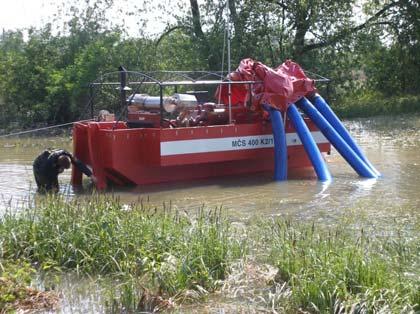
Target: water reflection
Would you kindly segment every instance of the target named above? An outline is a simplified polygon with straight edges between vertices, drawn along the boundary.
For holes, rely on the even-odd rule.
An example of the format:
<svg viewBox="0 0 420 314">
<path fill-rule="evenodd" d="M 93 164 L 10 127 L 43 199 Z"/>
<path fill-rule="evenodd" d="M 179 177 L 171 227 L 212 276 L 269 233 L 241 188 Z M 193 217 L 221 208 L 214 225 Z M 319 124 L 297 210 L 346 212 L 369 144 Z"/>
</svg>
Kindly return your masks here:
<svg viewBox="0 0 420 314">
<path fill-rule="evenodd" d="M 38 277 L 35 281 L 36 288 L 47 291 L 52 290 L 63 292 L 65 296 L 61 298 L 61 301 L 58 309 L 60 313 L 104 313 L 106 309 L 105 308 L 106 288 L 113 284 L 108 281 L 102 280 L 99 278 L 91 278 L 73 273 L 66 273 L 54 274 L 53 272 L 49 274 L 44 274 L 40 273 Z"/>
</svg>

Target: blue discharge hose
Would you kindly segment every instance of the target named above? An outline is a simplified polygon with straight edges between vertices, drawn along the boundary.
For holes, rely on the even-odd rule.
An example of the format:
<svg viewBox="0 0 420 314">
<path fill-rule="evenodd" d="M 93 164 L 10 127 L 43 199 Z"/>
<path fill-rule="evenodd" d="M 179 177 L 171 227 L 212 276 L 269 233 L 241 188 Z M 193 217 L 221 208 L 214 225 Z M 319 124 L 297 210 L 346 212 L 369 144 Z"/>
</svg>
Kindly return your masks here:
<svg viewBox="0 0 420 314">
<path fill-rule="evenodd" d="M 287 170 L 288 166 L 287 157 L 287 147 L 285 127 L 283 122 L 281 113 L 277 110 L 267 105 L 263 105 L 264 109 L 269 112 L 271 120 L 274 142 L 274 159 L 275 157 L 274 166 L 274 179 L 277 181 L 282 181 L 287 180 Z"/>
<path fill-rule="evenodd" d="M 294 126 L 309 158 L 311 161 L 314 169 L 320 181 L 331 181 L 331 175 L 329 171 L 318 147 L 313 138 L 309 129 L 294 104 L 291 104 L 288 109 L 288 115 Z"/>
<path fill-rule="evenodd" d="M 312 104 L 312 103 L 305 98 L 303 98 L 296 102 L 296 105 L 309 116 L 309 117 L 317 126 L 324 135 L 343 157 L 358 174 L 363 177 L 370 178 L 377 178 L 377 175 L 372 170 L 353 150 L 343 139 L 339 134 L 323 116 Z"/>
<path fill-rule="evenodd" d="M 336 115 L 332 110 L 325 100 L 319 94 L 315 93 L 310 99 L 312 103 L 315 107 L 331 125 L 343 139 L 377 176 L 381 175 L 379 171 L 375 169 L 375 168 L 366 157 L 355 141 Z"/>
</svg>

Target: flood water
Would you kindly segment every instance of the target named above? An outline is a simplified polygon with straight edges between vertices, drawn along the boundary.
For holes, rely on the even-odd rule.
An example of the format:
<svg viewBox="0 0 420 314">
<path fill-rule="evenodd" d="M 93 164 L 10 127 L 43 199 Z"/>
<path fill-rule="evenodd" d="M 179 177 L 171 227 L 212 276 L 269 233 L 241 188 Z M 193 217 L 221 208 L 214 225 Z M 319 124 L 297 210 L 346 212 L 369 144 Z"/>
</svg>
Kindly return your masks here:
<svg viewBox="0 0 420 314">
<path fill-rule="evenodd" d="M 119 196 L 123 202 L 132 203 L 142 199 L 147 199 L 158 206 L 164 203 L 183 210 L 193 210 L 203 206 L 210 208 L 221 206 L 227 209 L 232 216 L 239 219 L 253 215 L 291 215 L 320 221 L 332 219 L 349 211 L 357 211 L 361 206 L 372 223 L 378 225 L 378 230 L 383 230 L 390 224 L 393 218 L 408 220 L 419 215 L 420 200 L 420 115 L 403 115 L 395 117 L 379 117 L 346 121 L 345 124 L 373 165 L 383 174 L 380 179 L 361 179 L 334 149 L 328 158 L 328 166 L 334 180 L 328 185 L 320 183 L 315 180 L 291 180 L 279 183 L 273 182 L 271 175 L 203 180 L 191 183 L 169 184 L 147 187 L 124 188 L 113 192 Z M 36 193 L 32 170 L 32 161 L 43 149 L 50 147 L 71 149 L 71 137 L 37 137 L 35 138 L 0 138 L 0 212 L 9 209 L 23 210 L 30 203 Z M 82 294 L 74 292 L 74 286 L 70 283 L 65 299 L 64 312 L 71 312 L 86 301 L 91 304 L 95 302 L 89 294 L 80 300 Z M 77 195 L 70 185 L 70 171 L 66 171 L 60 178 L 61 193 L 70 198 L 85 197 L 88 194 Z"/>
<path fill-rule="evenodd" d="M 271 175 L 256 175 L 237 178 L 225 178 L 197 181 L 190 183 L 164 184 L 147 187 L 135 187 L 120 189 L 111 193 L 119 195 L 123 202 L 132 203 L 141 199 L 148 199 L 154 204 L 171 203 L 172 207 L 189 210 L 203 205 L 207 207 L 222 206 L 239 216 L 246 216 L 257 213 L 263 215 L 295 214 L 310 218 L 333 214 L 340 210 L 356 206 L 360 203 L 372 203 L 372 210 L 385 213 L 389 207 L 399 205 L 413 207 L 419 206 L 420 148 L 420 115 L 409 116 L 405 115 L 397 117 L 383 117 L 346 121 L 345 124 L 375 167 L 383 174 L 380 179 L 361 179 L 335 150 L 328 157 L 328 166 L 333 177 L 333 181 L 328 186 L 311 179 L 301 180 L 291 180 L 279 183 L 273 182 Z M 35 137 L 33 138 L 0 138 L 0 211 L 10 208 L 22 208 L 34 198 L 36 188 L 32 172 L 32 161 L 45 148 L 64 148 L 71 151 L 71 137 Z M 71 171 L 67 170 L 60 178 L 61 193 L 67 197 L 79 197 L 69 184 Z"/>
</svg>

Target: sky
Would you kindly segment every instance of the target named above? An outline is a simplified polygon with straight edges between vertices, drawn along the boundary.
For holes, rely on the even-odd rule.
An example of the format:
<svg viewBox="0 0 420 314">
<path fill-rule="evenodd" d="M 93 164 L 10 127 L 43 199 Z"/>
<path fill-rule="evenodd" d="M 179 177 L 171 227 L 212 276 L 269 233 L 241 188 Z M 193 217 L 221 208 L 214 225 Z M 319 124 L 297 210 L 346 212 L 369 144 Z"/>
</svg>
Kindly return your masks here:
<svg viewBox="0 0 420 314">
<path fill-rule="evenodd" d="M 51 0 L 0 0 L 0 30 L 8 30 L 20 28 L 26 28 L 30 26 L 40 26 L 48 22 L 48 18 L 55 12 L 55 6 Z"/>
<path fill-rule="evenodd" d="M 70 1 L 66 0 L 0 0 L 0 31 L 27 28 L 31 26 L 40 27 L 51 21 L 54 14 L 58 12 L 58 7 L 64 5 L 64 9 L 68 9 L 72 3 L 83 3 L 90 0 L 74 0 Z M 189 5 L 187 4 L 188 0 L 180 0 L 176 1 L 166 0 L 147 1 L 152 4 L 148 11 L 153 13 L 146 14 L 142 17 L 148 20 L 145 33 L 152 36 L 156 36 L 162 33 L 168 23 L 174 22 L 167 14 L 161 14 L 160 6 L 167 8 L 173 7 L 176 13 L 188 10 Z M 114 0 L 115 5 L 114 10 L 107 15 L 110 20 L 118 22 L 118 20 L 122 15 L 118 13 L 118 9 L 133 9 L 137 6 L 142 6 L 142 0 Z M 131 36 L 135 37 L 140 35 L 138 23 L 140 16 L 137 14 L 133 16 L 125 16 L 125 24 L 127 27 L 127 33 Z M 361 4 L 364 0 L 359 0 L 357 5 L 353 7 L 357 21 L 362 20 Z M 176 2 L 182 3 L 183 8 L 178 8 L 173 4 Z"/>
<path fill-rule="evenodd" d="M 51 21 L 54 14 L 58 12 L 58 6 L 64 5 L 65 9 L 69 7 L 71 2 L 64 0 L 0 0 L 0 31 L 5 30 L 12 30 L 26 28 L 31 26 L 40 27 Z M 164 29 L 168 22 L 172 22 L 168 16 L 162 16 L 157 14 L 148 14 L 147 16 L 150 21 L 147 25 L 146 33 L 153 35 L 161 33 Z M 118 9 L 133 8 L 137 5 L 141 4 L 141 1 L 133 0 L 115 0 L 115 11 L 110 13 L 111 20 L 117 20 L 119 16 Z M 128 28 L 128 33 L 135 36 L 139 34 L 137 22 L 140 16 L 125 16 L 126 24 Z M 171 4 L 171 0 L 155 0 L 154 5 L 158 6 L 160 5 L 167 6 Z M 78 0 L 82 4 L 85 0 Z M 160 10 L 154 10 L 155 13 Z"/>
</svg>

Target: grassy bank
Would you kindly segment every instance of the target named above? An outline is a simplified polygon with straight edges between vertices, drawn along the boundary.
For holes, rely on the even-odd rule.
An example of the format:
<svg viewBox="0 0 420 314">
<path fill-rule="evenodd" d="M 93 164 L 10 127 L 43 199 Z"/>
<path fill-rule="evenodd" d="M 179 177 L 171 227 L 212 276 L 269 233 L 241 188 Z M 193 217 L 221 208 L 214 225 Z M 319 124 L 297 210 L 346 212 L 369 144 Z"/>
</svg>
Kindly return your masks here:
<svg viewBox="0 0 420 314">
<path fill-rule="evenodd" d="M 55 292 L 43 292 L 33 288 L 29 287 L 35 270 L 29 263 L 18 260 L 11 261 L 2 259 L 0 257 L 0 313 L 5 313 L 12 312 L 18 309 L 22 311 L 38 311 L 46 309 L 53 309 L 56 305 L 59 299 Z"/>
<path fill-rule="evenodd" d="M 257 233 L 262 234 L 261 245 L 265 245 L 265 251 L 268 252 L 267 261 L 278 268 L 278 272 L 275 279 L 277 283 L 286 283 L 287 288 L 291 290 L 291 295 L 287 298 L 280 298 L 278 305 L 285 309 L 292 309 L 302 308 L 315 312 L 353 313 L 363 311 L 373 312 L 382 311 L 397 313 L 408 313 L 420 304 L 420 273 L 418 269 L 420 252 L 418 239 L 413 241 L 396 235 L 390 238 L 386 237 L 377 237 L 371 234 L 367 234 L 365 230 L 353 230 L 342 224 L 328 228 L 324 226 L 280 219 L 273 219 L 268 224 L 266 220 L 260 222 Z"/>
<path fill-rule="evenodd" d="M 420 112 L 420 95 L 407 95 L 387 97 L 379 93 L 371 92 L 366 92 L 366 93 L 349 96 L 344 99 L 337 104 L 333 104 L 333 108 L 335 112 L 339 117 L 344 118 L 367 117 L 381 115 L 389 115 L 407 113 Z"/>
<path fill-rule="evenodd" d="M 365 229 L 356 229 L 342 222 L 330 227 L 279 218 L 254 218 L 242 223 L 232 222 L 222 209 L 198 210 L 194 214 L 171 209 L 167 206 L 157 209 L 142 203 L 130 206 L 122 204 L 116 199 L 95 196 L 87 201 L 66 202 L 59 198 L 51 198 L 20 214 L 7 213 L 0 222 L 0 253 L 3 260 L 23 259 L 38 267 L 39 271 L 76 271 L 82 274 L 101 275 L 115 279 L 116 284 L 108 287 L 108 309 L 112 311 L 162 309 L 202 301 L 227 285 L 240 286 L 239 282 L 231 281 L 237 264 L 247 265 L 251 259 L 255 265 L 267 265 L 276 270 L 275 275 L 265 279 L 258 298 L 268 300 L 265 309 L 294 313 L 301 310 L 324 313 L 334 311 L 341 313 L 357 310 L 372 312 L 380 311 L 409 313 L 420 309 L 419 278 L 419 263 L 420 247 L 418 238 L 411 236 L 379 237 Z M 223 297 L 235 299 L 236 292 L 229 296 L 227 292 Z"/>
<path fill-rule="evenodd" d="M 86 274 L 112 275 L 127 283 L 120 286 L 128 304 L 137 306 L 143 297 L 151 298 L 157 295 L 165 300 L 191 290 L 202 292 L 213 291 L 217 286 L 217 281 L 224 279 L 229 261 L 243 255 L 246 245 L 230 235 L 230 224 L 218 208 L 212 211 L 199 210 L 193 218 L 182 212 L 175 212 L 164 208 L 159 211 L 146 205 L 123 205 L 117 199 L 94 197 L 83 204 L 77 201 L 66 202 L 60 198 L 51 198 L 39 204 L 34 208 L 17 215 L 9 213 L 4 216 L 0 224 L 1 248 L 2 257 L 8 259 L 22 258 L 40 266 L 43 271 L 50 269 L 71 270 Z M 130 298 L 130 293 L 141 288 L 143 295 Z"/>
</svg>

